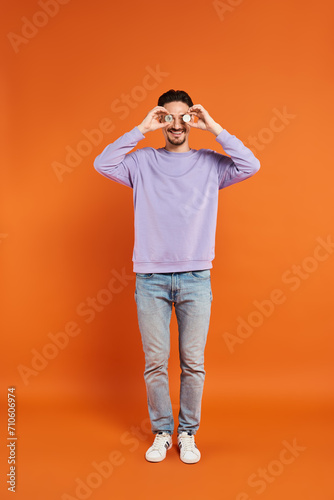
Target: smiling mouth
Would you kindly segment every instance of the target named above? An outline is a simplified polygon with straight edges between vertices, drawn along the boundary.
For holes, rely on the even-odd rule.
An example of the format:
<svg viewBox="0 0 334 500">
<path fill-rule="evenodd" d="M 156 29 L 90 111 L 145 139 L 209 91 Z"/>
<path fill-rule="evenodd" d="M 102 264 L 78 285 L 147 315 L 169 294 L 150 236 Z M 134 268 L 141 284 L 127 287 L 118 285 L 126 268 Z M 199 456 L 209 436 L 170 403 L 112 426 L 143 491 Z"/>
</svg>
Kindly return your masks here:
<svg viewBox="0 0 334 500">
<path fill-rule="evenodd" d="M 174 131 L 170 130 L 169 132 L 176 137 L 178 137 L 182 135 L 183 132 L 184 134 L 184 131 L 183 130 L 179 131 Z"/>
</svg>

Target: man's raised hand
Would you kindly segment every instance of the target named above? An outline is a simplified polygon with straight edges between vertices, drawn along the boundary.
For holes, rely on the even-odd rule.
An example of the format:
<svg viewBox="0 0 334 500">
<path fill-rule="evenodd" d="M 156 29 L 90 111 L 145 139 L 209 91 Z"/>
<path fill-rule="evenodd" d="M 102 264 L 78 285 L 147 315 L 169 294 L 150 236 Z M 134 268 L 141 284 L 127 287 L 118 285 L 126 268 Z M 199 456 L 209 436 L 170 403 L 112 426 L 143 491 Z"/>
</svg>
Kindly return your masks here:
<svg viewBox="0 0 334 500">
<path fill-rule="evenodd" d="M 167 109 L 162 106 L 156 106 L 150 111 L 140 125 L 138 125 L 138 129 L 144 134 L 148 132 L 163 128 L 169 125 L 169 122 L 166 122 L 163 118 L 169 113 Z"/>
<path fill-rule="evenodd" d="M 197 117 L 197 121 L 192 120 L 187 124 L 191 127 L 197 128 L 202 130 L 206 130 L 213 133 L 217 136 L 223 129 L 218 123 L 213 120 L 213 119 L 202 105 L 196 104 L 188 109 L 188 113 L 193 117 Z"/>
</svg>

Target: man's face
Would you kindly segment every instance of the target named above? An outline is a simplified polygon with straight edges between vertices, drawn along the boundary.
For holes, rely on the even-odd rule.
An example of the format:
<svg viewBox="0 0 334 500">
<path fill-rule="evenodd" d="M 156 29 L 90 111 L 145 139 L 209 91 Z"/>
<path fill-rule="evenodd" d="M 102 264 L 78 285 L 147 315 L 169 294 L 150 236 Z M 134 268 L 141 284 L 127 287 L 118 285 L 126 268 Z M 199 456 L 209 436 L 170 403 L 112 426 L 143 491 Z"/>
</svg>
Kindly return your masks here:
<svg viewBox="0 0 334 500">
<path fill-rule="evenodd" d="M 162 129 L 166 142 L 176 146 L 181 145 L 188 141 L 188 137 L 190 130 L 190 126 L 183 121 L 182 116 L 188 112 L 189 106 L 183 102 L 176 101 L 165 104 L 164 106 L 173 117 L 173 121 L 169 123 L 166 127 Z"/>
</svg>

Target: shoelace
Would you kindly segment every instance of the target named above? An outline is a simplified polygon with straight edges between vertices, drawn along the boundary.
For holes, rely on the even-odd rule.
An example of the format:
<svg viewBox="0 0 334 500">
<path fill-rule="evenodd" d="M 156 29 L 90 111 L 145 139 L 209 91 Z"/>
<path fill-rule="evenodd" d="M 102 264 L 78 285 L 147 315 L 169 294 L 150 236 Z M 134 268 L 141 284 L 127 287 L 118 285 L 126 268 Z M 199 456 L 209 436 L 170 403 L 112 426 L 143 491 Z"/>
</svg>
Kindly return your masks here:
<svg viewBox="0 0 334 500">
<path fill-rule="evenodd" d="M 185 452 L 189 451 L 194 452 L 195 448 L 196 448 L 193 435 L 185 435 L 180 438 L 181 444 L 182 442 L 182 447 L 184 451 Z"/>
<path fill-rule="evenodd" d="M 156 434 L 152 447 L 152 451 L 155 450 L 161 452 L 162 449 L 165 448 L 166 440 L 167 440 L 167 436 L 163 434 Z"/>
</svg>

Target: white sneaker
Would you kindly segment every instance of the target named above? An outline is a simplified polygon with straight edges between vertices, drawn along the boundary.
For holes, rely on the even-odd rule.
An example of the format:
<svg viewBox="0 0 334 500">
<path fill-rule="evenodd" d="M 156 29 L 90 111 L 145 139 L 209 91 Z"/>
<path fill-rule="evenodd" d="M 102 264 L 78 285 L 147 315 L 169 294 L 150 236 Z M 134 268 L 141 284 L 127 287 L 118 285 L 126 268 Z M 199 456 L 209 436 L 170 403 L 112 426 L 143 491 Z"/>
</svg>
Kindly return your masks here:
<svg viewBox="0 0 334 500">
<path fill-rule="evenodd" d="M 180 451 L 180 458 L 184 463 L 191 464 L 198 462 L 201 458 L 201 454 L 197 447 L 195 443 L 194 436 L 184 431 L 178 435 L 177 441 L 178 439 L 178 444 Z"/>
<path fill-rule="evenodd" d="M 159 462 L 165 459 L 167 451 L 172 447 L 172 436 L 168 433 L 164 432 L 160 432 L 156 434 L 153 444 L 147 451 L 145 455 L 146 460 L 153 462 Z"/>
</svg>

